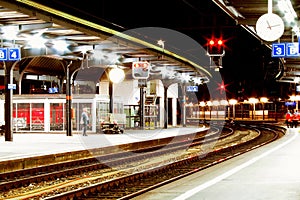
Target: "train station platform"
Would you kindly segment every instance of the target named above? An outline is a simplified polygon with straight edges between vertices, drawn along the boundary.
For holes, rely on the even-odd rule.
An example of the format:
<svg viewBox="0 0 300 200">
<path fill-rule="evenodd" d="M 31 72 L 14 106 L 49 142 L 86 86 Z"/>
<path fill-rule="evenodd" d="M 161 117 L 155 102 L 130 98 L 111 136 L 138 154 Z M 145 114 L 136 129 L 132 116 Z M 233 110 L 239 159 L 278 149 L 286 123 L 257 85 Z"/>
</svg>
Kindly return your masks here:
<svg viewBox="0 0 300 200">
<path fill-rule="evenodd" d="M 178 180 L 172 183 L 156 189 L 133 199 L 138 200 L 142 199 L 153 200 L 161 199 L 168 200 L 208 200 L 206 199 L 221 200 L 225 199 L 240 200 L 300 200 L 300 194 L 300 128 L 289 128 L 286 133 L 281 139 L 228 160 L 191 175 Z"/>
<path fill-rule="evenodd" d="M 192 127 L 185 127 L 173 128 L 174 127 L 166 129 L 144 130 L 127 130 L 122 134 L 88 134 L 88 136 L 84 136 L 80 133 L 75 133 L 71 136 L 66 136 L 66 133 L 13 133 L 13 141 L 5 141 L 4 136 L 0 136 L 0 162 L 3 161 L 20 159 L 60 153 L 69 152 L 99 148 L 113 146 L 156 139 L 189 134 L 204 130 L 206 128 Z"/>
</svg>

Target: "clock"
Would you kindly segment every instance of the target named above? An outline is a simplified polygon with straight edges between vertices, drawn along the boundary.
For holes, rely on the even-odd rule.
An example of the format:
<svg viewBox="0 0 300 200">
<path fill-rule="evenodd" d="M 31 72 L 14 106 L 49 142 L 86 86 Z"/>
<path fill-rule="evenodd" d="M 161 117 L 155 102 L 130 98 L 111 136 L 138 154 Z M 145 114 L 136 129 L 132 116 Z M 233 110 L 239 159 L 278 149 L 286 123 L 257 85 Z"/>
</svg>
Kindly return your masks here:
<svg viewBox="0 0 300 200">
<path fill-rule="evenodd" d="M 256 23 L 256 31 L 258 36 L 262 39 L 266 41 L 274 41 L 278 39 L 283 35 L 284 31 L 284 23 L 282 19 L 277 14 L 271 13 L 266 13 L 259 18 Z"/>
</svg>

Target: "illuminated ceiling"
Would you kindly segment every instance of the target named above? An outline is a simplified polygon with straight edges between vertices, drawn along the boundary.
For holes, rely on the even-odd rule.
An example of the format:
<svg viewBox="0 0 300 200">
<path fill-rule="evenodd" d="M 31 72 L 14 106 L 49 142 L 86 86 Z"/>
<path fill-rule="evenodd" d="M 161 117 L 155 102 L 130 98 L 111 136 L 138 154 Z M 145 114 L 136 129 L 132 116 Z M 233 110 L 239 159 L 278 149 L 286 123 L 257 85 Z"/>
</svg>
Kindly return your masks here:
<svg viewBox="0 0 300 200">
<path fill-rule="evenodd" d="M 157 41 L 146 42 L 140 38 L 119 32 L 100 25 L 76 17 L 30 1 L 6 1 L 0 0 L 0 20 L 2 36 L 1 43 L 2 47 L 20 47 L 22 54 L 22 61 L 18 63 L 16 69 L 30 73 L 50 75 L 56 74 L 61 76 L 65 75 L 66 63 L 62 69 L 59 62 L 52 63 L 53 59 L 59 61 L 74 60 L 76 64 L 75 68 L 98 67 L 106 68 L 111 66 L 120 65 L 126 71 L 130 71 L 132 62 L 137 61 L 147 61 L 151 63 L 153 75 L 153 79 L 158 77 L 154 75 L 164 70 L 168 67 L 170 74 L 176 75 L 176 80 L 180 81 L 182 74 L 199 79 L 201 77 L 203 83 L 208 81 L 212 74 L 205 67 L 194 61 L 183 56 L 179 53 L 175 53 L 163 48 L 161 43 L 156 43 Z M 60 47 L 57 45 L 65 45 Z"/>
<path fill-rule="evenodd" d="M 3 40 L 3 45 L 7 47 L 15 45 L 22 47 L 22 56 L 25 57 L 37 55 L 58 56 L 65 59 L 76 59 L 81 61 L 81 66 L 93 65 L 97 67 L 119 63 L 122 64 L 125 70 L 130 70 L 132 61 L 140 61 L 147 60 L 153 64 L 153 71 L 159 72 L 164 70 L 167 66 L 175 73 L 185 73 L 189 74 L 193 77 L 205 77 L 206 80 L 210 78 L 211 74 L 208 66 L 200 64 L 191 60 L 184 59 L 185 56 L 174 56 L 171 51 L 168 52 L 154 41 L 141 46 L 141 40 L 127 35 L 118 35 L 119 32 L 102 26 L 98 24 L 94 24 L 56 10 L 36 4 L 28 0 L 20 1 L 0 0 L 0 22 L 3 26 L 16 26 L 19 37 L 15 40 Z M 211 0 L 216 4 L 228 15 L 235 20 L 237 24 L 241 26 L 268 47 L 271 47 L 271 43 L 262 40 L 256 35 L 255 26 L 257 19 L 263 14 L 268 12 L 268 1 L 247 0 L 243 1 L 239 0 Z M 283 82 L 297 82 L 300 75 L 300 62 L 299 58 L 284 58 L 282 61 L 284 68 L 281 74 L 278 74 L 278 81 Z M 285 32 L 278 42 L 293 42 L 298 40 L 296 34 L 292 29 L 292 25 L 298 25 L 298 18 L 297 16 L 294 23 L 289 23 L 285 20 Z M 33 35 L 40 35 L 47 39 L 47 50 L 36 52 L 28 44 Z M 67 41 L 69 46 L 68 49 L 56 51 L 54 47 L 56 40 L 61 41 Z M 284 18 L 282 6 L 278 6 L 278 0 L 273 1 L 273 12 Z M 300 11 L 300 0 L 292 0 L 292 5 L 299 17 Z M 94 62 L 93 60 L 96 55 L 105 58 Z"/>
</svg>

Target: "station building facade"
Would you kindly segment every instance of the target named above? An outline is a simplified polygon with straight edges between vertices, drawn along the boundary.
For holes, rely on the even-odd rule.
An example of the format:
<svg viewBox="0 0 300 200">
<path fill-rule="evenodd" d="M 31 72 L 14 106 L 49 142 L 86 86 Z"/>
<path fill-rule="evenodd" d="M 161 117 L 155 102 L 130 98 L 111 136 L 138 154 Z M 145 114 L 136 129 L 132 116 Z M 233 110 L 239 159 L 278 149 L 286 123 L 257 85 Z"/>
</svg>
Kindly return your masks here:
<svg viewBox="0 0 300 200">
<path fill-rule="evenodd" d="M 99 132 L 101 123 L 106 122 L 117 123 L 126 129 L 139 128 L 142 119 L 144 122 L 144 128 L 154 129 L 163 127 L 165 118 L 164 97 L 164 88 L 161 80 L 155 80 L 147 81 L 147 85 L 143 90 L 145 94 L 144 102 L 144 115 L 143 119 L 139 117 L 141 90 L 138 84 L 138 80 L 125 80 L 117 84 L 113 84 L 113 88 L 112 99 L 109 93 L 109 81 L 104 81 L 96 82 L 90 81 L 74 81 L 72 98 L 72 110 L 71 118 L 73 131 L 81 131 L 82 128 L 80 123 L 81 113 L 85 107 L 88 111 L 90 122 L 88 129 L 89 132 Z M 13 129 L 16 132 L 62 132 L 66 130 L 66 95 L 57 92 L 53 92 L 53 88 L 42 85 L 43 89 L 46 93 L 22 94 L 14 94 L 12 99 L 13 109 L 12 119 Z M 178 84 L 175 83 L 168 87 L 167 98 L 170 102 L 169 113 L 169 125 L 176 126 L 177 122 Z M 0 101 L 0 108 L 3 112 L 0 113 L 0 124 L 5 124 L 4 109 L 5 100 L 2 94 Z M 89 87 L 93 93 L 78 91 L 79 84 L 84 85 Z"/>
</svg>

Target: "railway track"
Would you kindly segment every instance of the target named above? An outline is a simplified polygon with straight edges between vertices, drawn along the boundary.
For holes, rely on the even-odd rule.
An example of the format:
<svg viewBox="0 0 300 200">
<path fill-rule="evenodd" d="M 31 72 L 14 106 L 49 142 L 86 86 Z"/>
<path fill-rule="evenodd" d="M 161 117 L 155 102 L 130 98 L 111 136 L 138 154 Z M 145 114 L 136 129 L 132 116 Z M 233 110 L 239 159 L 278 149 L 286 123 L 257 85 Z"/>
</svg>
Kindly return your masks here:
<svg viewBox="0 0 300 200">
<path fill-rule="evenodd" d="M 51 191 L 51 185 L 60 185 L 65 182 L 69 183 L 72 180 L 77 180 L 83 174 L 88 174 L 87 176 L 97 173 L 104 174 L 114 171 L 113 167 L 121 166 L 127 163 L 134 162 L 146 158 L 144 157 L 158 156 L 164 152 L 172 151 L 176 149 L 178 150 L 190 145 L 195 145 L 200 142 L 201 143 L 204 139 L 206 137 L 213 139 L 219 136 L 224 137 L 233 133 L 229 128 L 220 135 L 218 129 L 212 127 L 212 129 L 201 132 L 179 137 L 170 144 L 171 138 L 156 145 L 152 145 L 148 147 L 140 148 L 131 147 L 131 150 L 97 156 L 94 152 L 98 152 L 93 149 L 93 156 L 95 157 L 84 158 L 37 167 L 8 172 L 0 174 L 0 189 L 2 191 L 0 198 L 7 198 L 10 196 L 17 196 L 21 197 L 20 193 L 29 193 L 26 191 L 39 191 L 39 187 L 44 188 L 49 188 Z M 166 149 L 164 151 L 155 151 L 156 149 L 160 149 L 162 148 Z M 191 142 L 187 138 L 195 138 Z M 166 148 L 164 146 L 168 144 Z M 34 195 L 28 195 L 33 197 Z M 101 152 L 100 148 L 99 152 Z"/>
<path fill-rule="evenodd" d="M 243 152 L 242 146 L 246 146 L 249 151 L 249 145 L 256 147 L 263 143 L 260 138 L 266 135 L 273 135 L 272 139 L 264 139 L 268 142 L 277 137 L 279 132 L 283 132 L 283 130 L 271 131 L 270 128 L 261 126 L 257 127 L 252 126 L 248 127 L 241 126 L 234 131 L 231 129 L 225 129 L 221 132 L 216 128 L 211 129 L 209 133 L 204 133 L 198 134 L 192 142 L 185 140 L 168 145 L 135 150 L 134 153 L 118 153 L 103 156 L 100 163 L 99 158 L 78 160 L 73 162 L 61 163 L 50 167 L 51 171 L 36 169 L 32 169 L 16 172 L 5 173 L 1 174 L 1 178 L 4 178 L 0 185 L 1 190 L 5 191 L 0 198 L 7 199 L 85 199 L 122 199 L 131 198 L 134 196 L 175 179 L 184 176 L 192 171 L 197 171 L 216 163 L 216 160 L 228 159 L 232 155 L 236 156 L 239 153 L 233 151 Z M 212 143 L 214 147 L 211 151 L 207 150 Z M 32 172 L 28 176 L 24 176 L 28 171 Z M 16 174 L 19 178 L 12 179 Z M 44 171 L 40 174 L 36 171 Z M 266 134 L 261 131 L 270 133 Z"/>
</svg>

